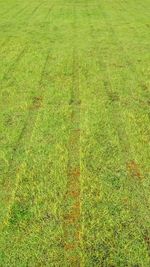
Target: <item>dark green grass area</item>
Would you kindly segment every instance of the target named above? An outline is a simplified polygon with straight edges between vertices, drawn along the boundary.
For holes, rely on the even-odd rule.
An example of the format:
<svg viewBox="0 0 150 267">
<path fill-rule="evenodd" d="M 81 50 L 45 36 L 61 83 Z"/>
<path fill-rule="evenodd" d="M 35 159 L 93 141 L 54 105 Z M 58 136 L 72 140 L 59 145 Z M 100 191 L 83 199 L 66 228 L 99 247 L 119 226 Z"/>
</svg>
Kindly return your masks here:
<svg viewBox="0 0 150 267">
<path fill-rule="evenodd" d="M 150 267 L 150 157 L 150 111 L 149 70 L 150 54 L 149 50 L 150 42 L 150 0 L 128 0 L 77 0 L 0 0 L 0 7 L 0 170 L 1 174 L 0 183 L 0 267 L 42 267 L 46 266 L 123 267 Z M 69 177 L 70 165 L 72 169 L 72 178 Z M 66 221 L 68 216 L 71 222 Z"/>
</svg>

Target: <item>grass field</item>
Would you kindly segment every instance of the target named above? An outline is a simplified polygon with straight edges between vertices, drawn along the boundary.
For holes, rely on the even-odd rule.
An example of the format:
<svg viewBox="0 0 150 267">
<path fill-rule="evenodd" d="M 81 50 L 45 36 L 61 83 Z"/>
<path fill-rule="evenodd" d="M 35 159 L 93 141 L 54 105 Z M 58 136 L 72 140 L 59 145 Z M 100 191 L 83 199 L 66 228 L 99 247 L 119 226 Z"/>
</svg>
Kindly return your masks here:
<svg viewBox="0 0 150 267">
<path fill-rule="evenodd" d="M 1 85 L 0 98 L 0 141 L 1 145 L 0 154 L 0 267 L 42 267 L 47 266 L 94 267 L 150 267 L 150 262 L 150 138 L 150 93 L 149 89 L 150 51 L 150 23 L 149 19 L 150 9 L 150 0 L 7 0 L 0 0 L 0 81 Z"/>
</svg>

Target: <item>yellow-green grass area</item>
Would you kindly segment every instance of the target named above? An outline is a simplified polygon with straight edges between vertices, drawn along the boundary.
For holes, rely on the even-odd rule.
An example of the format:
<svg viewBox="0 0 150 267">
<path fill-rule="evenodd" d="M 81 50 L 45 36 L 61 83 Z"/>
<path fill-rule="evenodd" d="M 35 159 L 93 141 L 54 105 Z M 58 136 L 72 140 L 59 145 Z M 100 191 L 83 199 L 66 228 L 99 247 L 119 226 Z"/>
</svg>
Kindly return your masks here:
<svg viewBox="0 0 150 267">
<path fill-rule="evenodd" d="M 150 0 L 144 0 L 27 0 L 0 0 L 0 147 L 0 267 L 43 267 L 47 266 L 90 267 L 150 267 L 150 262 L 150 140 L 150 93 L 149 89 L 150 49 Z"/>
</svg>

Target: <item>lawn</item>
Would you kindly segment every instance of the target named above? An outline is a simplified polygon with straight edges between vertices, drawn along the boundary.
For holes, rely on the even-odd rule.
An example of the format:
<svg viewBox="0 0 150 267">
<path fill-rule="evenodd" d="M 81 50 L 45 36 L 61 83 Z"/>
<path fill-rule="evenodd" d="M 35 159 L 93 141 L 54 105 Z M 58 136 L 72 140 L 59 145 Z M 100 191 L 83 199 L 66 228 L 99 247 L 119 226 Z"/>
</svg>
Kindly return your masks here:
<svg viewBox="0 0 150 267">
<path fill-rule="evenodd" d="M 150 262 L 150 100 L 150 49 L 150 0 L 0 0 L 0 142 L 0 267 L 66 267 L 150 267 Z"/>
</svg>

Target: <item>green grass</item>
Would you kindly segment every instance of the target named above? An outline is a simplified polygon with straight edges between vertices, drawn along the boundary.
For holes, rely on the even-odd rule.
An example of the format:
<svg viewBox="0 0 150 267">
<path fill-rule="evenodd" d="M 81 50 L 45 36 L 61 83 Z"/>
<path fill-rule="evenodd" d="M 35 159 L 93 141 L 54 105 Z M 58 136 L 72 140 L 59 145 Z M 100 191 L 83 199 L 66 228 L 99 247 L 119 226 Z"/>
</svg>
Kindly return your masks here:
<svg viewBox="0 0 150 267">
<path fill-rule="evenodd" d="M 150 162 L 149 144 L 150 130 L 149 69 L 150 55 L 149 51 L 150 37 L 149 33 L 150 27 L 149 17 L 150 9 L 150 0 L 129 0 L 75 0 L 0 0 L 0 79 L 1 86 L 0 109 L 0 139 L 1 143 L 0 156 L 0 267 L 79 266 L 90 267 L 94 266 L 105 267 L 150 267 L 150 174 L 149 170 Z"/>
</svg>

